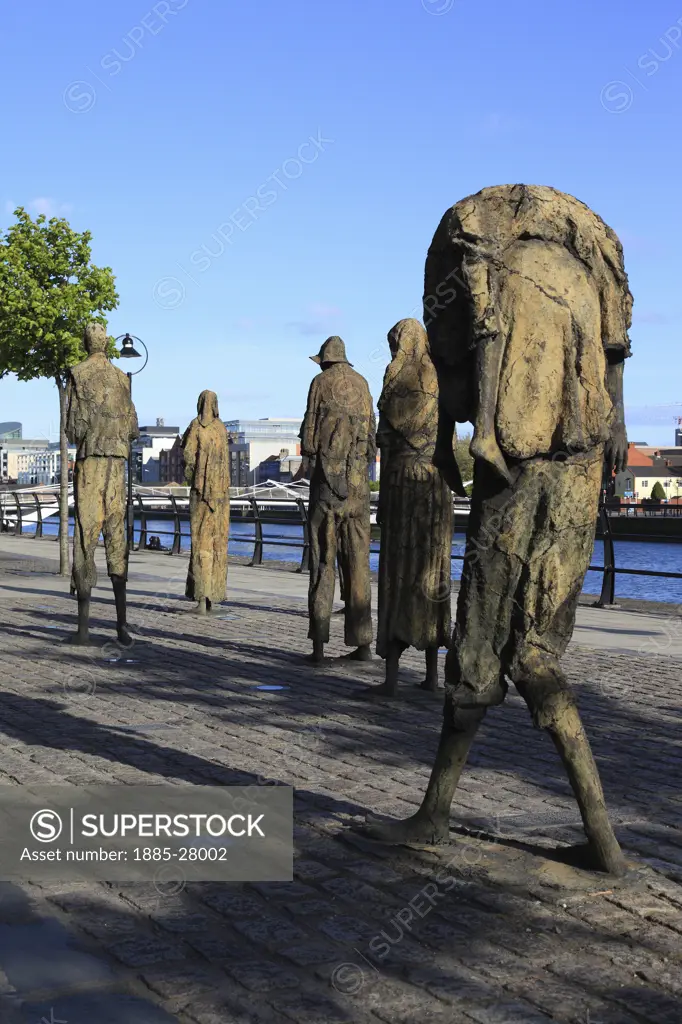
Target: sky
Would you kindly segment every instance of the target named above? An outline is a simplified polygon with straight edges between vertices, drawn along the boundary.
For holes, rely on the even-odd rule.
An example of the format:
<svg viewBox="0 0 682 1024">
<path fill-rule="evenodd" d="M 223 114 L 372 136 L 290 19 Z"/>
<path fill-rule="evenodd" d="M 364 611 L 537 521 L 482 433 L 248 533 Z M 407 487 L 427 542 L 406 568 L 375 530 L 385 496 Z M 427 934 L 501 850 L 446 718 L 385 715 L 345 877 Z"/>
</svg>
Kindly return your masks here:
<svg viewBox="0 0 682 1024">
<path fill-rule="evenodd" d="M 675 415 L 682 415 L 680 239 L 682 232 L 680 101 L 682 93 L 682 4 L 527 0 L 345 0 L 338 4 L 305 0 L 118 0 L 114 5 L 82 0 L 5 2 L 0 57 L 3 102 L 0 171 L 0 230 L 9 226 L 15 206 L 68 218 L 74 228 L 93 232 L 93 262 L 114 269 L 121 304 L 108 316 L 111 335 L 132 332 L 149 347 L 149 363 L 132 384 L 140 422 L 187 426 L 205 387 L 218 392 L 222 418 L 302 416 L 314 365 L 307 359 L 330 333 L 342 335 L 352 361 L 378 398 L 388 354 L 386 332 L 402 317 L 420 316 L 425 255 L 439 219 L 452 204 L 488 185 L 520 182 L 555 186 L 592 206 L 621 236 L 634 299 L 633 358 L 627 363 L 625 388 L 629 437 L 652 444 L 673 444 Z M 57 390 L 47 381 L 0 380 L 0 420 L 20 420 L 26 437 L 58 437 Z"/>
</svg>

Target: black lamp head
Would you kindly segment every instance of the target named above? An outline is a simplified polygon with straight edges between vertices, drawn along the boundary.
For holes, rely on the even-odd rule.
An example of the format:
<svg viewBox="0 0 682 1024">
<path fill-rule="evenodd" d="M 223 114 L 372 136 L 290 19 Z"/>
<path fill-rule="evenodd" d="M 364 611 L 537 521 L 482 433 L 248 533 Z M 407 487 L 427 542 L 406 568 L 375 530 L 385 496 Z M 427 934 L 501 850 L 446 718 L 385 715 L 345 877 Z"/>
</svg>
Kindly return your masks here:
<svg viewBox="0 0 682 1024">
<path fill-rule="evenodd" d="M 142 355 L 135 349 L 133 340 L 130 334 L 126 334 L 122 342 L 120 354 L 119 358 L 138 358 Z"/>
</svg>

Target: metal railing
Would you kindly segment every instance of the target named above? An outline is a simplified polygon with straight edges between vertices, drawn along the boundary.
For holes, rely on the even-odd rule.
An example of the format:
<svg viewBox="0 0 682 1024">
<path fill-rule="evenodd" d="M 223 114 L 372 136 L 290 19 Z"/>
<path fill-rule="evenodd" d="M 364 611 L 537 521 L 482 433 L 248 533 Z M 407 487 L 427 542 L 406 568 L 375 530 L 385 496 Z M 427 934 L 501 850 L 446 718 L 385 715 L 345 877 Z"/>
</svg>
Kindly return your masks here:
<svg viewBox="0 0 682 1024">
<path fill-rule="evenodd" d="M 297 572 L 308 571 L 310 554 L 310 528 L 307 504 L 302 498 L 283 500 L 271 498 L 261 501 L 253 497 L 231 499 L 231 522 L 253 526 L 253 534 L 232 536 L 233 542 L 254 545 L 249 566 L 263 566 L 264 547 L 301 548 L 301 557 Z M 182 531 L 182 522 L 189 522 L 189 504 L 187 499 L 167 492 L 167 507 L 159 505 L 159 495 L 153 495 L 153 503 L 138 492 L 136 499 L 136 532 L 140 536 L 134 550 L 149 549 L 162 550 L 171 555 L 181 553 L 183 536 L 189 541 L 189 534 Z M 604 607 L 615 604 L 617 575 L 624 575 L 682 580 L 682 573 L 618 567 L 616 563 L 616 540 L 648 540 L 650 535 L 634 534 L 620 534 L 615 540 L 610 523 L 616 513 L 608 503 L 600 505 L 599 520 L 604 548 L 604 565 L 590 565 L 588 571 L 602 573 L 602 586 L 597 605 Z M 18 536 L 26 534 L 25 527 L 30 524 L 34 525 L 31 536 L 44 537 L 44 521 L 55 516 L 56 495 L 27 491 L 0 491 L 0 520 L 4 531 Z M 169 545 L 161 548 L 150 544 L 150 522 L 161 519 L 172 520 L 172 529 L 161 529 L 155 522 L 153 536 L 172 538 Z M 269 534 L 269 527 L 296 526 L 301 528 L 300 538 Z M 452 551 L 451 560 L 464 562 L 467 556 Z M 380 550 L 377 541 L 369 548 L 375 555 Z M 648 510 L 653 506 L 641 506 Z"/>
</svg>

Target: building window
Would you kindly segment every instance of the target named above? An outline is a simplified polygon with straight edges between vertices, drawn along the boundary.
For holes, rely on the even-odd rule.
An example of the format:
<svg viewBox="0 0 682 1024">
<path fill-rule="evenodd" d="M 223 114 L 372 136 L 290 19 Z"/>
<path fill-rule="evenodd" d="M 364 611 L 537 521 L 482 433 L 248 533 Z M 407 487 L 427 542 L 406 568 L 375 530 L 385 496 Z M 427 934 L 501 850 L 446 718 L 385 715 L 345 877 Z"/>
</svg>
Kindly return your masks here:
<svg viewBox="0 0 682 1024">
<path fill-rule="evenodd" d="M 648 487 L 648 480 L 644 479 L 641 482 L 641 486 L 644 488 Z"/>
</svg>

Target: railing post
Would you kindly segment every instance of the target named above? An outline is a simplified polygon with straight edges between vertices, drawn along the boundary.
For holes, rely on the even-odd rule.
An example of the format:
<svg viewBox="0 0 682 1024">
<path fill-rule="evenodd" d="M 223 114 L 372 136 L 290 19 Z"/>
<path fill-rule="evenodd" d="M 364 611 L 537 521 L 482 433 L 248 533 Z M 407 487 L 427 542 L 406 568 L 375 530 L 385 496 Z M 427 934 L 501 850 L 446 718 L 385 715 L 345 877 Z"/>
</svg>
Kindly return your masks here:
<svg viewBox="0 0 682 1024">
<path fill-rule="evenodd" d="M 254 551 L 251 566 L 258 566 L 262 565 L 263 549 L 263 528 L 257 501 L 253 498 L 249 498 L 254 517 L 255 534 L 254 545 Z"/>
<path fill-rule="evenodd" d="M 15 535 L 20 536 L 23 531 L 23 520 L 21 504 L 19 500 L 17 492 L 13 492 L 13 495 L 16 507 L 17 515 L 15 526 Z"/>
<path fill-rule="evenodd" d="M 172 555 L 179 554 L 181 550 L 181 529 L 179 512 L 175 496 L 171 493 L 170 497 L 174 515 L 174 535 L 172 548 L 170 554 Z"/>
<path fill-rule="evenodd" d="M 138 504 L 140 520 L 140 533 L 137 550 L 142 550 L 146 549 L 147 543 L 147 516 L 142 497 L 139 493 L 134 497 L 136 497 Z"/>
<path fill-rule="evenodd" d="M 309 570 L 310 556 L 310 527 L 308 513 L 304 500 L 301 497 L 296 499 L 300 514 L 303 532 L 303 548 L 300 566 L 297 572 L 301 573 Z"/>
<path fill-rule="evenodd" d="M 42 504 L 39 499 L 38 494 L 34 492 L 33 496 L 36 506 L 37 519 L 36 520 L 36 527 L 34 535 L 34 538 L 42 538 L 43 534 Z"/>
<path fill-rule="evenodd" d="M 604 552 L 604 568 L 601 595 L 595 606 L 600 607 L 606 607 L 614 605 L 615 601 L 615 553 L 612 533 L 608 513 L 603 503 L 600 507 L 600 518 L 602 529 Z"/>
</svg>

